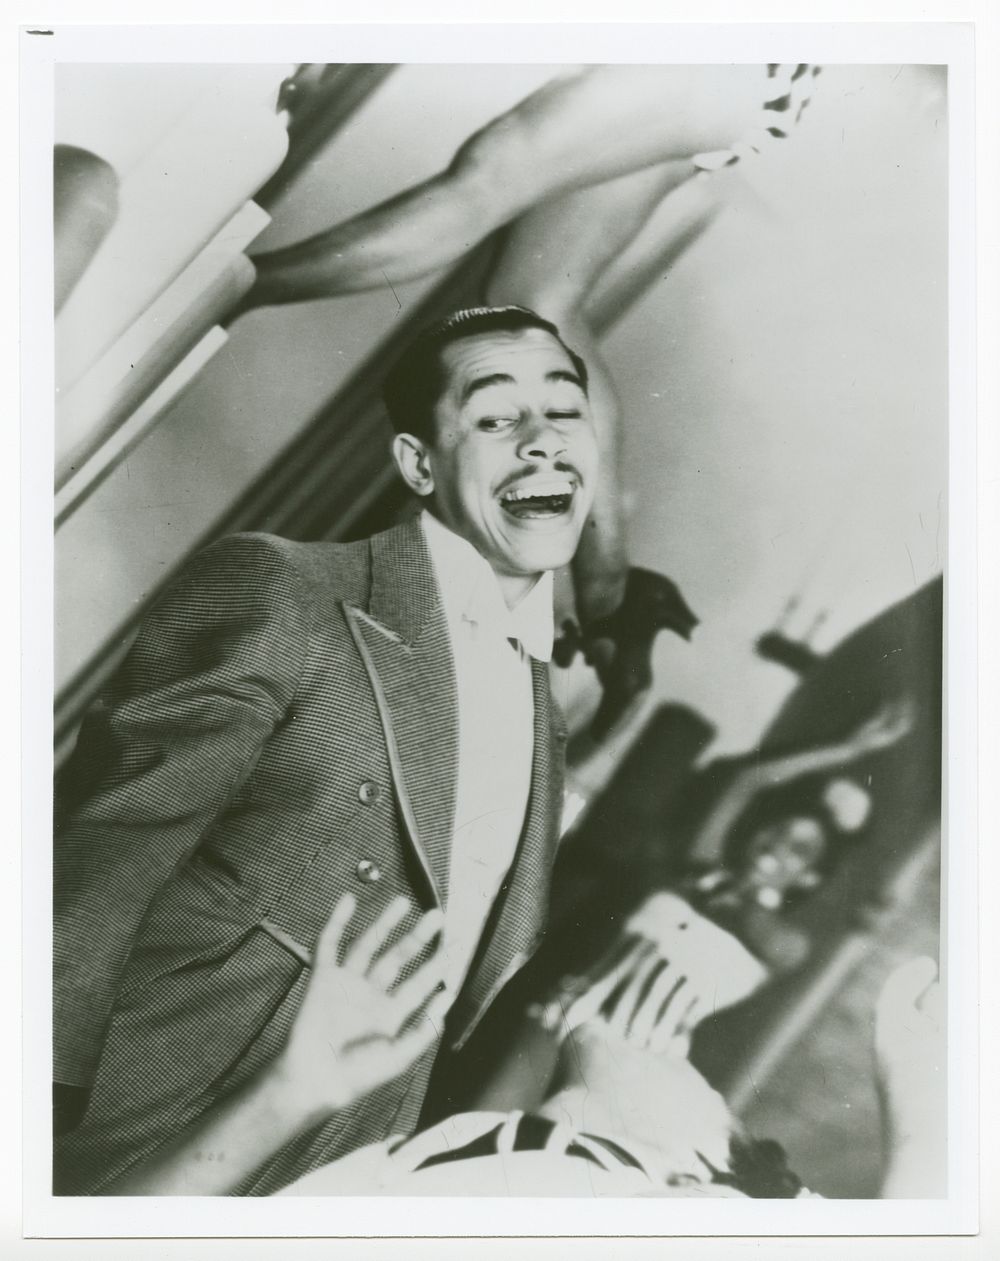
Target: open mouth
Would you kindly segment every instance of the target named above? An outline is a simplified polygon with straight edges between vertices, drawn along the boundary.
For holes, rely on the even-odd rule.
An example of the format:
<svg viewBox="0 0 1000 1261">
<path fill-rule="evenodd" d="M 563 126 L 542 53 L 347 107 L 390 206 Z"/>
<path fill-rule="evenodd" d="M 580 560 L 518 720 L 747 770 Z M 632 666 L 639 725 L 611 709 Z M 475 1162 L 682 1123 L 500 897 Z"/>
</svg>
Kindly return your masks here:
<svg viewBox="0 0 1000 1261">
<path fill-rule="evenodd" d="M 555 519 L 568 512 L 572 504 L 575 487 L 568 479 L 562 478 L 555 480 L 547 480 L 543 483 L 536 480 L 508 490 L 500 498 L 501 507 L 509 515 L 519 520 L 532 519 Z"/>
</svg>

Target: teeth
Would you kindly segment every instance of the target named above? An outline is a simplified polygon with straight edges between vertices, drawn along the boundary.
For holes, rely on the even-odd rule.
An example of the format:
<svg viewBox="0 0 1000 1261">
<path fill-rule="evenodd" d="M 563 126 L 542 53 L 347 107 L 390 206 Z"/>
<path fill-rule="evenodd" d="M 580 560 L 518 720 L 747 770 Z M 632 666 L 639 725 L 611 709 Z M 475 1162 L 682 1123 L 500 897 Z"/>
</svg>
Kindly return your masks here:
<svg viewBox="0 0 1000 1261">
<path fill-rule="evenodd" d="M 566 496 L 573 494 L 573 485 L 567 480 L 555 482 L 549 482 L 542 486 L 523 486 L 507 492 L 501 497 L 505 500 L 513 501 L 546 497 Z"/>
</svg>

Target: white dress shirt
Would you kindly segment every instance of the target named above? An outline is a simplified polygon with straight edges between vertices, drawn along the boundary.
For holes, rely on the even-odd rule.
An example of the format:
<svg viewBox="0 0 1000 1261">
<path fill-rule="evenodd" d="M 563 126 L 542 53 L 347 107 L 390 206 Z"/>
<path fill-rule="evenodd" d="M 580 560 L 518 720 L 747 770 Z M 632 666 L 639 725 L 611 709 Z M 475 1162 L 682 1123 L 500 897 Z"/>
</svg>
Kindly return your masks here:
<svg viewBox="0 0 1000 1261">
<path fill-rule="evenodd" d="M 551 659 L 553 636 L 552 574 L 546 572 L 512 611 L 508 609 L 492 567 L 470 543 L 450 531 L 427 512 L 420 518 L 434 567 L 451 640 L 457 687 L 459 730 L 459 754 L 455 817 L 443 935 L 446 986 L 454 994 L 461 986 L 501 883 L 510 867 L 524 823 L 531 783 L 534 707 L 529 654 L 542 662 Z"/>
</svg>

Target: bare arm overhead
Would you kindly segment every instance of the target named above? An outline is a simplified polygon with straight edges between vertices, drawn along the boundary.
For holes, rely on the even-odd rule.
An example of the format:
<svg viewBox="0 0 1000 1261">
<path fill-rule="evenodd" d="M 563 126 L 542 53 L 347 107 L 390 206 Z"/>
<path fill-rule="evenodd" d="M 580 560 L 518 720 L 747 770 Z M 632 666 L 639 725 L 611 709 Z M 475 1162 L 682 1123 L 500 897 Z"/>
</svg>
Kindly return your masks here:
<svg viewBox="0 0 1000 1261">
<path fill-rule="evenodd" d="M 782 787 L 806 776 L 839 770 L 867 754 L 890 747 L 904 737 L 912 728 L 914 719 L 912 706 L 904 700 L 888 704 L 841 739 L 829 744 L 795 751 L 784 755 L 748 761 L 718 797 L 694 841 L 688 857 L 697 862 L 714 862 L 719 860 L 731 828 L 756 796 L 763 791 Z"/>
<path fill-rule="evenodd" d="M 548 198 L 650 166 L 729 144 L 745 129 L 745 120 L 760 104 L 760 66 L 592 66 L 561 74 L 471 136 L 443 172 L 379 205 L 306 240 L 255 258 L 259 280 L 246 305 L 256 306 L 360 291 L 421 276 L 456 260 L 494 230 Z"/>
</svg>

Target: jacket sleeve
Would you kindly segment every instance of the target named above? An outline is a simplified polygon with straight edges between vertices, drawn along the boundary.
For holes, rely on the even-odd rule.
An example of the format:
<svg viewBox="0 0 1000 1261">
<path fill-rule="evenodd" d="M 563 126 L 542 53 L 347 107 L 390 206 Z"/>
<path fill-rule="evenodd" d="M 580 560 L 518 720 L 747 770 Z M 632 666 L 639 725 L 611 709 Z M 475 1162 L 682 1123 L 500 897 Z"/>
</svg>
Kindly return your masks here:
<svg viewBox="0 0 1000 1261">
<path fill-rule="evenodd" d="M 278 540 L 238 534 L 199 554 L 146 619 L 106 698 L 96 706 L 83 725 L 67 778 L 67 803 L 55 836 L 54 1079 L 65 1084 L 88 1086 L 100 1052 L 104 1029 L 136 932 L 156 892 L 191 853 L 252 768 L 268 736 L 289 708 L 305 663 L 309 631 L 308 611 L 300 577 Z"/>
</svg>

